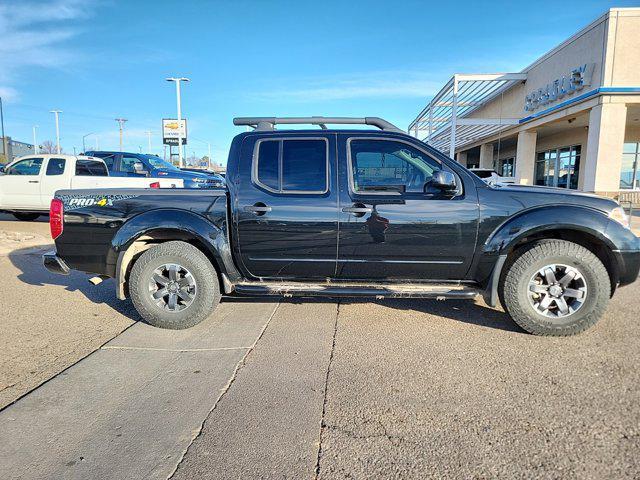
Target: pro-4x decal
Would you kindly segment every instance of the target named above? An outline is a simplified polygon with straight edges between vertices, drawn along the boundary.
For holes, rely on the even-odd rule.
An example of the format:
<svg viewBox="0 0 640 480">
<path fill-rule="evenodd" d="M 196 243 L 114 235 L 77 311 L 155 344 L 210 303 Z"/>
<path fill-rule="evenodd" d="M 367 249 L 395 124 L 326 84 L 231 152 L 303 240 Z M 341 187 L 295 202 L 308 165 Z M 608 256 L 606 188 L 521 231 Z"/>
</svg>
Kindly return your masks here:
<svg viewBox="0 0 640 480">
<path fill-rule="evenodd" d="M 69 195 L 61 195 L 57 197 L 63 201 L 66 211 L 70 211 L 81 208 L 93 206 L 106 207 L 113 206 L 115 202 L 140 196 L 138 195 L 111 194 L 91 196 L 83 195 L 75 195 L 71 194 Z"/>
</svg>

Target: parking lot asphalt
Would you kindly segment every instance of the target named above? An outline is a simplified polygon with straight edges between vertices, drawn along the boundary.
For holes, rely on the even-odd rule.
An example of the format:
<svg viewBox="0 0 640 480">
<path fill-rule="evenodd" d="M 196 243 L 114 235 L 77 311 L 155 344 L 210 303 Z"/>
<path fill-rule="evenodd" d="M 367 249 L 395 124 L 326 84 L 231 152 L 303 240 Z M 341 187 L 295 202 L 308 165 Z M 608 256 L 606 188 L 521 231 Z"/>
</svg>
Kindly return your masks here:
<svg viewBox="0 0 640 480">
<path fill-rule="evenodd" d="M 0 309 L 3 319 L 0 325 L 0 349 L 2 356 L 0 367 L 0 409 L 67 367 L 84 357 L 134 323 L 136 312 L 129 303 L 120 302 L 113 296 L 113 288 L 108 281 L 100 287 L 93 287 L 87 281 L 87 275 L 75 272 L 68 276 L 59 276 L 48 272 L 42 265 L 41 256 L 42 252 L 52 248 L 46 221 L 30 222 L 11 221 L 9 216 L 0 215 L 0 232 L 11 233 L 13 238 L 22 238 L 24 241 L 0 240 L 0 270 L 4 292 L 0 299 Z M 28 235 L 16 237 L 15 233 Z"/>
<path fill-rule="evenodd" d="M 501 310 L 487 308 L 482 302 L 390 300 L 373 302 L 227 298 L 211 318 L 193 329 L 178 332 L 159 330 L 140 323 L 129 302 L 116 301 L 110 281 L 93 288 L 82 273 L 60 278 L 42 269 L 38 250 L 22 248 L 0 257 L 0 269 L 9 291 L 3 298 L 0 346 L 3 355 L 0 398 L 4 405 L 19 399 L 0 412 L 0 478 L 404 478 L 640 478 L 640 336 L 636 322 L 640 304 L 640 282 L 619 290 L 599 324 L 585 334 L 567 338 L 540 338 L 523 333 Z M 45 228 L 47 224 L 0 221 L 0 229 Z"/>
</svg>

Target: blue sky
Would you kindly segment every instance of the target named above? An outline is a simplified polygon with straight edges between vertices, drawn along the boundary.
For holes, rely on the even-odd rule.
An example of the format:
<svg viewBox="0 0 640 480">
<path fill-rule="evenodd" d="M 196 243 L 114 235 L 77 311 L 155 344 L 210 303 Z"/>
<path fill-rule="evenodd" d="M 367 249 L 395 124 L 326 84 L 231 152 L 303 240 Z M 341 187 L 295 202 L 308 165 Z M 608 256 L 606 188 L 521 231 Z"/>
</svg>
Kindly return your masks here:
<svg viewBox="0 0 640 480">
<path fill-rule="evenodd" d="M 552 1 L 524 2 L 325 1 L 122 1 L 60 0 L 54 1 L 0 0 L 0 93 L 4 100 L 6 134 L 31 143 L 33 125 L 38 125 L 38 141 L 55 139 L 54 117 L 48 110 L 61 109 L 61 144 L 66 151 L 82 148 L 82 135 L 96 131 L 101 149 L 118 149 L 117 117 L 128 118 L 125 128 L 125 151 L 147 150 L 146 130 L 152 130 L 153 153 L 161 153 L 160 123 L 163 117 L 175 117 L 175 88 L 164 80 L 167 76 L 188 76 L 192 82 L 183 87 L 183 114 L 189 121 L 188 154 L 205 155 L 211 141 L 214 161 L 225 163 L 229 142 L 241 129 L 232 125 L 233 116 L 278 115 L 381 116 L 404 128 L 453 73 L 517 72 L 613 6 L 633 6 L 632 2 L 583 1 L 578 3 Z M 93 135 L 86 142 L 94 147 Z"/>
</svg>

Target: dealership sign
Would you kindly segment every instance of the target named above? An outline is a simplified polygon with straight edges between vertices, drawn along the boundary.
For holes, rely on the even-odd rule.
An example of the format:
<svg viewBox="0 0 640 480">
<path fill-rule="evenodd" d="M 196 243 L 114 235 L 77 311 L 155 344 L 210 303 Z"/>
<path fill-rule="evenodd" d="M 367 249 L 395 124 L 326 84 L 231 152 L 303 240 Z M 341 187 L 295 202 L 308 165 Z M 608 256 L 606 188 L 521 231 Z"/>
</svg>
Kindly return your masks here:
<svg viewBox="0 0 640 480">
<path fill-rule="evenodd" d="M 524 110 L 530 112 L 535 110 L 540 107 L 565 97 L 583 89 L 586 86 L 590 86 L 592 74 L 595 64 L 585 64 L 574 69 L 567 75 L 556 79 L 544 87 L 538 89 L 528 94 L 525 99 L 525 105 Z"/>
<path fill-rule="evenodd" d="M 177 119 L 163 119 L 162 122 L 163 144 L 170 145 L 178 145 L 180 135 L 182 140 L 182 145 L 187 145 L 187 130 L 186 119 L 181 119 L 179 123 Z"/>
</svg>

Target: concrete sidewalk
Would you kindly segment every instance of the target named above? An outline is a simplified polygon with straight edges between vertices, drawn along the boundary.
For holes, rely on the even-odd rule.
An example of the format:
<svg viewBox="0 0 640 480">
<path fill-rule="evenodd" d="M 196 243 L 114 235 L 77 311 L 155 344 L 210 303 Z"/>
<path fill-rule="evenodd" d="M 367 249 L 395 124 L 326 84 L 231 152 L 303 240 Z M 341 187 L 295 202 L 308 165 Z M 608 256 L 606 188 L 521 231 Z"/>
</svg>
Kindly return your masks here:
<svg viewBox="0 0 640 480">
<path fill-rule="evenodd" d="M 202 432 L 189 448 L 172 480 L 242 478 L 290 478 L 295 479 L 312 478 L 317 465 L 322 418 L 324 413 L 325 390 L 338 313 L 338 304 L 334 301 L 308 301 L 297 303 L 286 302 L 281 304 L 260 341 L 237 376 L 232 387 L 206 422 Z"/>
<path fill-rule="evenodd" d="M 180 331 L 160 330 L 138 322 L 97 351 L 0 412 L 0 478 L 90 478 L 165 479 L 173 472 L 185 451 L 199 431 L 203 422 L 232 382 L 237 368 L 262 334 L 277 306 L 273 303 L 251 303 L 244 305 L 241 311 L 232 303 L 222 303 L 210 319 L 191 329 Z"/>
</svg>

